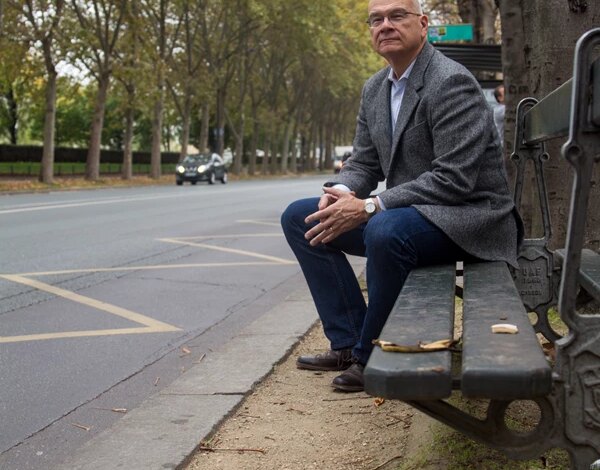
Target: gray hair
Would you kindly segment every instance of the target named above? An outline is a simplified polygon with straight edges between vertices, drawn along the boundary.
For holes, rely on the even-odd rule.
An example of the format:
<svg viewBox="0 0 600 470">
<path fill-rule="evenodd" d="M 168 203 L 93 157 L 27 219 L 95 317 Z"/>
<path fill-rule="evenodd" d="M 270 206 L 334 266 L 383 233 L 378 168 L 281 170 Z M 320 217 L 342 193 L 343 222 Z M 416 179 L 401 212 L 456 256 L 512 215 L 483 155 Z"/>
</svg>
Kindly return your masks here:
<svg viewBox="0 0 600 470">
<path fill-rule="evenodd" d="M 419 0 L 412 0 L 413 5 L 413 9 L 415 13 L 423 14 L 423 12 Z"/>
</svg>

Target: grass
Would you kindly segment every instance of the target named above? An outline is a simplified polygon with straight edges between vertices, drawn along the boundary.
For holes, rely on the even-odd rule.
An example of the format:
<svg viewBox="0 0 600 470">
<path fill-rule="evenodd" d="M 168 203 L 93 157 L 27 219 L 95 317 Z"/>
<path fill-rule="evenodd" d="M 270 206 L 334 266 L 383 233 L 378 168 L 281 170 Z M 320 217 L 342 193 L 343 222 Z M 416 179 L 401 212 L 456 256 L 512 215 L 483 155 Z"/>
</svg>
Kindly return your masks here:
<svg viewBox="0 0 600 470">
<path fill-rule="evenodd" d="M 100 179 L 94 181 L 86 180 L 83 176 L 73 177 L 55 177 L 54 183 L 48 184 L 40 182 L 35 178 L 26 178 L 0 179 L 0 193 L 41 192 L 52 190 L 88 189 L 92 188 L 119 187 L 174 184 L 174 177 L 171 173 L 158 179 L 153 179 L 146 176 L 135 176 L 129 180 L 122 179 L 120 176 L 110 176 L 102 175 Z"/>
<path fill-rule="evenodd" d="M 0 176 L 12 177 L 35 176 L 39 175 L 41 171 L 41 162 L 0 162 Z M 80 176 L 85 174 L 86 163 L 80 162 L 70 163 L 62 162 L 54 162 L 54 174 L 57 176 Z M 122 164 L 116 163 L 100 163 L 100 173 L 104 175 L 120 175 L 122 171 Z M 133 164 L 132 169 L 134 174 L 150 174 L 150 164 Z M 169 173 L 173 172 L 174 164 L 162 164 L 162 173 Z"/>
<path fill-rule="evenodd" d="M 560 470 L 569 469 L 569 457 L 567 452 L 561 449 L 552 449 L 536 459 L 518 461 L 509 459 L 499 452 L 485 445 L 468 438 L 461 433 L 436 421 L 432 421 L 428 431 L 429 441 L 420 447 L 419 452 L 404 461 L 398 470 L 442 469 L 461 470 L 539 470 L 545 469 Z M 518 402 L 518 406 L 510 410 L 511 416 L 507 418 L 508 424 L 512 429 L 528 429 L 535 424 L 538 415 L 536 406 L 530 402 Z M 487 404 L 483 401 L 463 399 L 459 394 L 455 394 L 448 400 L 451 404 L 475 416 L 480 417 L 484 415 Z"/>
</svg>

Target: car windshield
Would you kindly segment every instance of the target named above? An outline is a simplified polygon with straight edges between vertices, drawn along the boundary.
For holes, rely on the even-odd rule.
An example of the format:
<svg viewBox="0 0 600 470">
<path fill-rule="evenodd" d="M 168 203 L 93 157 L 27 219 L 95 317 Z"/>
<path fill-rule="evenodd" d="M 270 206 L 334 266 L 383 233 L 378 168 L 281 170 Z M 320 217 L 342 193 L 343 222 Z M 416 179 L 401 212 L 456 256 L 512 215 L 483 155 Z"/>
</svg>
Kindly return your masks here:
<svg viewBox="0 0 600 470">
<path fill-rule="evenodd" d="M 210 159 L 210 155 L 200 154 L 196 154 L 198 155 L 190 155 L 186 156 L 183 162 L 183 163 L 190 164 L 197 164 L 195 165 L 205 164 L 209 163 Z"/>
</svg>

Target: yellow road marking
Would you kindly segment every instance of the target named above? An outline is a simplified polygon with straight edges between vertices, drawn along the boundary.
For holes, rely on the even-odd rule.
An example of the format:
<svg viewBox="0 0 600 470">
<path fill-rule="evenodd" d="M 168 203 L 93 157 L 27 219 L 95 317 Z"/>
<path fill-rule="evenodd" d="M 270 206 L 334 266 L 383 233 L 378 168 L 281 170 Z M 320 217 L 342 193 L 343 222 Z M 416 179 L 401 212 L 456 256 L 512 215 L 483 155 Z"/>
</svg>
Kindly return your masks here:
<svg viewBox="0 0 600 470">
<path fill-rule="evenodd" d="M 54 271 L 24 273 L 20 274 L 0 274 L 0 278 L 34 288 L 126 319 L 130 321 L 144 325 L 143 327 L 95 330 L 87 330 L 0 337 L 0 344 L 27 341 L 68 338 L 132 334 L 182 331 L 180 328 L 165 323 L 126 309 L 29 278 L 35 276 L 122 271 L 130 271 L 208 267 L 255 266 L 278 265 L 294 265 L 295 261 L 248 251 L 193 242 L 186 240 L 195 240 L 225 238 L 282 237 L 282 233 L 262 233 L 260 234 L 222 235 L 190 237 L 172 239 L 168 238 L 158 240 L 166 242 L 198 247 L 218 251 L 243 255 L 268 260 L 260 262 L 206 263 L 145 266 L 133 266 L 108 268 L 60 270 Z M 237 222 L 277 226 L 278 224 L 261 221 L 243 220 Z"/>
<path fill-rule="evenodd" d="M 258 220 L 242 219 L 241 220 L 237 220 L 236 222 L 241 223 L 252 224 L 261 225 L 274 226 L 281 227 L 281 224 L 278 222 L 271 222 Z"/>
<path fill-rule="evenodd" d="M 29 286 L 55 295 L 126 319 L 130 321 L 144 325 L 144 328 L 125 328 L 121 329 L 66 332 L 16 336 L 0 337 L 0 343 L 14 342 L 18 341 L 40 339 L 85 336 L 93 336 L 113 334 L 150 333 L 182 331 L 179 328 L 129 310 L 104 302 L 100 301 L 44 283 L 31 279 L 16 275 L 0 275 L 4 279 L 17 283 Z M 22 338 L 19 340 L 14 338 Z"/>
<path fill-rule="evenodd" d="M 141 266 L 133 266 L 109 268 L 90 268 L 37 272 L 13 274 L 24 277 L 71 274 L 85 273 L 131 271 L 148 270 L 171 269 L 214 267 L 232 267 L 280 265 L 280 262 L 266 262 L 234 262 L 228 263 L 224 262 L 220 263 L 195 263 L 187 264 L 165 265 Z"/>
<path fill-rule="evenodd" d="M 164 332 L 164 330 L 158 330 L 147 327 L 140 327 L 136 328 L 109 329 L 101 330 L 89 330 L 49 333 L 34 334 L 17 336 L 0 337 L 0 344 L 21 342 L 43 340 L 71 338 L 89 337 L 117 335 L 134 334 L 159 333 Z M 170 331 L 177 331 L 178 329 Z"/>
<path fill-rule="evenodd" d="M 189 242 L 184 240 L 164 238 L 159 240 L 162 241 L 177 244 L 181 244 L 191 246 L 204 248 L 223 252 L 239 254 L 247 256 L 270 260 L 278 263 L 287 265 L 296 264 L 296 262 L 291 260 L 286 259 L 243 250 L 234 249 L 199 243 Z"/>
<path fill-rule="evenodd" d="M 188 237 L 177 237 L 176 240 L 191 240 L 214 239 L 220 239 L 243 238 L 250 238 L 273 237 L 283 237 L 283 233 L 258 233 L 256 234 L 242 234 L 220 235 L 211 235 Z"/>
</svg>

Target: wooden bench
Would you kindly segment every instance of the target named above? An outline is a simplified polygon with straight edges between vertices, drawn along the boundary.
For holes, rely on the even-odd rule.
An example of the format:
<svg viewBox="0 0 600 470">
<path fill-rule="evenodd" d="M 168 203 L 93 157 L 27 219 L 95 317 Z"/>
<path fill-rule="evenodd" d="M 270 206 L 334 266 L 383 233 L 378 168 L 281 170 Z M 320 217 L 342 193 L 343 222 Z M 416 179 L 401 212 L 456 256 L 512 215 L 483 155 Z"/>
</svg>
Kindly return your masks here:
<svg viewBox="0 0 600 470">
<path fill-rule="evenodd" d="M 539 101 L 529 97 L 518 104 L 514 159 L 518 168 L 514 200 L 519 208 L 524 182 L 525 165 L 533 162 L 543 219 L 544 237 L 525 240 L 519 254 L 520 269 L 512 269 L 502 262 L 464 263 L 460 271 L 455 264 L 417 268 L 411 272 L 380 335 L 380 339 L 401 345 L 416 345 L 454 337 L 456 299 L 462 296 L 462 340 L 459 354 L 449 349 L 435 352 L 387 352 L 376 346 L 365 368 L 365 390 L 373 396 L 402 400 L 442 422 L 516 459 L 535 458 L 554 446 L 569 451 L 572 469 L 587 469 L 600 458 L 600 311 L 580 313 L 576 310 L 577 295 L 583 290 L 600 301 L 600 255 L 583 247 L 584 235 L 593 166 L 600 153 L 600 59 L 592 63 L 592 49 L 600 43 L 600 27 L 582 35 L 576 46 L 573 78 Z M 565 250 L 548 250 L 551 229 L 547 196 L 542 168 L 548 157 L 544 147 L 547 140 L 568 135 L 561 152 L 575 170 Z M 507 409 L 514 400 L 534 401 L 540 409 L 539 422 L 529 432 L 517 432 L 507 424 Z M 445 400 L 458 391 L 465 397 L 488 400 L 486 418 L 481 420 Z M 564 338 L 552 328 L 548 319 L 548 310 L 556 306 L 569 330 Z M 542 335 L 555 346 L 556 358 L 553 362 L 545 356 L 536 332 Z M 518 327 L 518 334 L 492 333 L 492 324 L 512 323 Z M 527 312 L 535 312 L 537 319 L 533 325 Z M 457 288 L 457 277 L 463 274 L 463 285 Z"/>
</svg>

